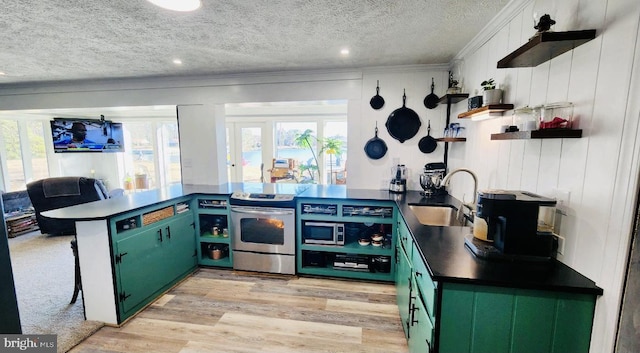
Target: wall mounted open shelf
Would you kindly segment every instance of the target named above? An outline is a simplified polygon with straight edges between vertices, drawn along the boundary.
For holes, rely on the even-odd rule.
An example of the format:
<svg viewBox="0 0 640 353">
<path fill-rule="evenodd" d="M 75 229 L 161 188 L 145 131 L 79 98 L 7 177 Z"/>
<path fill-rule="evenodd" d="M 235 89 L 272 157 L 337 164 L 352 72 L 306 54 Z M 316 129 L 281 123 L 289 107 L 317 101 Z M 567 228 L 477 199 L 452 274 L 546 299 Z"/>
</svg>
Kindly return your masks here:
<svg viewBox="0 0 640 353">
<path fill-rule="evenodd" d="M 510 110 L 514 108 L 514 104 L 498 104 L 494 105 L 489 105 L 485 106 L 462 113 L 458 115 L 458 119 L 473 118 L 471 117 L 482 115 L 489 115 L 494 116 L 492 115 L 501 116 L 505 110 L 506 111 Z"/>
<path fill-rule="evenodd" d="M 596 29 L 573 31 L 559 32 L 547 32 L 541 33 L 533 37 L 525 44 L 497 62 L 497 68 L 534 67 L 538 65 L 577 47 L 595 38 L 596 34 Z"/>
<path fill-rule="evenodd" d="M 578 129 L 543 129 L 541 130 L 525 131 L 521 131 L 501 133 L 491 135 L 491 140 L 502 140 L 525 139 L 539 139 L 562 138 L 582 138 L 582 130 Z"/>
<path fill-rule="evenodd" d="M 466 93 L 459 93 L 457 94 L 446 94 L 443 96 L 439 98 L 439 103 L 457 103 L 468 98 L 470 94 Z"/>
</svg>

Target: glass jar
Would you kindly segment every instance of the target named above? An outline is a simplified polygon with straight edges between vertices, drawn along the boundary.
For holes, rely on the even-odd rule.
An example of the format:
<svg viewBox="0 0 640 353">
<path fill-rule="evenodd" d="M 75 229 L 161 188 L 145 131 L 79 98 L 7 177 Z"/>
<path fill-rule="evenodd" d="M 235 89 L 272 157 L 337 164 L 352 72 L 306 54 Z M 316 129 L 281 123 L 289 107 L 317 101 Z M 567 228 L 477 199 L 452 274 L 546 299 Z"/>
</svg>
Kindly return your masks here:
<svg viewBox="0 0 640 353">
<path fill-rule="evenodd" d="M 572 129 L 573 113 L 573 104 L 570 102 L 559 102 L 544 105 L 541 112 L 539 128 L 542 129 Z"/>
<path fill-rule="evenodd" d="M 537 126 L 536 119 L 534 113 L 534 109 L 528 106 L 526 106 L 514 110 L 513 119 L 513 125 L 517 126 L 520 131 L 529 131 L 536 130 Z"/>
</svg>

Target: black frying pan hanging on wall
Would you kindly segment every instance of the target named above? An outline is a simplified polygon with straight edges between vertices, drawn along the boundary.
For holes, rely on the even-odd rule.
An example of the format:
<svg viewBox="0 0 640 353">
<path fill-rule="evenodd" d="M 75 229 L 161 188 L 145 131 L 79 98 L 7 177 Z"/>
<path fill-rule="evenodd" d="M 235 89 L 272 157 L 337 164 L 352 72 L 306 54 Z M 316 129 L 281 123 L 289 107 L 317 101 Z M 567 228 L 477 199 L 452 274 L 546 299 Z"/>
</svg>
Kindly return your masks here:
<svg viewBox="0 0 640 353">
<path fill-rule="evenodd" d="M 430 153 L 434 151 L 437 147 L 437 143 L 436 139 L 431 136 L 430 133 L 431 128 L 430 127 L 430 122 L 429 120 L 427 129 L 428 133 L 426 137 L 421 138 L 418 145 L 421 152 L 426 153 Z"/>
<path fill-rule="evenodd" d="M 434 94 L 434 89 L 435 87 L 434 82 L 434 78 L 432 77 L 431 93 L 425 97 L 424 101 L 423 102 L 426 108 L 431 109 L 433 109 L 437 107 L 439 101 L 439 97 L 438 96 Z"/>
<path fill-rule="evenodd" d="M 386 144 L 383 140 L 378 137 L 378 129 L 376 124 L 375 132 L 375 136 L 368 141 L 365 145 L 364 150 L 367 156 L 371 159 L 377 160 L 383 157 L 387 153 L 387 148 Z"/>
<path fill-rule="evenodd" d="M 382 96 L 379 95 L 379 89 L 380 91 L 379 85 L 379 81 L 377 81 L 376 94 L 376 95 L 371 98 L 370 103 L 370 104 L 372 108 L 377 110 L 382 108 L 383 107 L 385 102 Z"/>
<path fill-rule="evenodd" d="M 393 111 L 389 116 L 385 125 L 390 135 L 402 143 L 407 140 L 410 139 L 416 135 L 421 125 L 420 119 L 416 112 L 411 109 L 406 107 L 406 93 L 403 92 L 403 106 Z"/>
</svg>

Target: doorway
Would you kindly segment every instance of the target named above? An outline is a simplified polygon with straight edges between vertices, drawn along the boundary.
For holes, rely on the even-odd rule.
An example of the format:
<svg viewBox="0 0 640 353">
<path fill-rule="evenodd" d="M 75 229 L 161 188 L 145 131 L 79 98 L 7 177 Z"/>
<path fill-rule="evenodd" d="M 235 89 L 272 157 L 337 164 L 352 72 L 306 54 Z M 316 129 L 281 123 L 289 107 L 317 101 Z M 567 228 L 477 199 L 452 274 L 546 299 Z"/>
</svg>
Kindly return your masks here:
<svg viewBox="0 0 640 353">
<path fill-rule="evenodd" d="M 314 101 L 225 104 L 226 118 L 227 150 L 227 173 L 229 182 L 280 182 L 326 184 L 346 184 L 347 136 L 347 101 Z"/>
</svg>

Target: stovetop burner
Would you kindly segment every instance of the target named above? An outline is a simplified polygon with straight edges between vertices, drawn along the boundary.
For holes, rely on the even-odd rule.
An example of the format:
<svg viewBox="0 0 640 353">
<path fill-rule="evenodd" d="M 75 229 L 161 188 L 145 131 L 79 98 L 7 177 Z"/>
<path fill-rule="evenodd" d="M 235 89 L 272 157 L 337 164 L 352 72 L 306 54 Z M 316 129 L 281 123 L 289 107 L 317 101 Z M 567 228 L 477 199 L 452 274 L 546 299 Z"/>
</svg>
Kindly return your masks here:
<svg viewBox="0 0 640 353">
<path fill-rule="evenodd" d="M 295 197 L 309 188 L 309 185 L 296 184 L 260 183 L 244 183 L 241 188 L 233 192 L 230 199 L 231 204 L 240 205 L 260 206 L 281 207 L 295 207 Z"/>
</svg>

